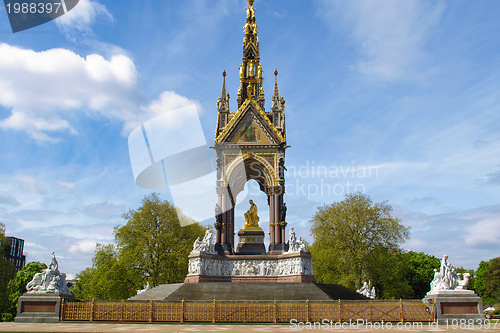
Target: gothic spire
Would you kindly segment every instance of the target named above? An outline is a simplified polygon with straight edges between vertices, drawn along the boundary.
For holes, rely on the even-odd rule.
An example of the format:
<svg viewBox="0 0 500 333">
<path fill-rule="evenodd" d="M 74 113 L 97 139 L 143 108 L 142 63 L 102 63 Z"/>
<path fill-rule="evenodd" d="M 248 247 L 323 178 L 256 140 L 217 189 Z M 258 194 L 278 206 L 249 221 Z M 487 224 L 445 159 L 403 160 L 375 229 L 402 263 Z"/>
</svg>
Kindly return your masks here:
<svg viewBox="0 0 500 333">
<path fill-rule="evenodd" d="M 223 81 L 221 97 L 217 99 L 217 103 L 218 111 L 221 112 L 230 112 L 229 101 L 229 95 L 226 91 L 226 82 L 225 84 L 226 71 L 224 70 L 222 74 L 223 76 Z"/>
<path fill-rule="evenodd" d="M 274 92 L 272 99 L 272 110 L 275 111 L 280 111 L 280 99 L 278 86 L 278 82 L 277 78 L 278 72 L 276 68 L 274 72 L 275 77 L 275 81 Z"/>
<path fill-rule="evenodd" d="M 224 97 L 226 96 L 226 84 L 225 79 L 226 75 L 226 71 L 224 70 L 222 74 L 223 76 L 223 81 L 222 92 L 221 96 Z"/>
<path fill-rule="evenodd" d="M 254 0 L 248 0 L 248 7 L 246 11 L 246 20 L 244 28 L 243 53 L 242 62 L 239 68 L 240 74 L 240 87 L 238 90 L 238 108 L 248 97 L 256 100 L 259 105 L 264 109 L 264 92 L 262 86 L 262 67 L 260 63 L 259 40 L 257 35 L 258 29 L 255 16 L 255 10 L 253 6 Z"/>
</svg>

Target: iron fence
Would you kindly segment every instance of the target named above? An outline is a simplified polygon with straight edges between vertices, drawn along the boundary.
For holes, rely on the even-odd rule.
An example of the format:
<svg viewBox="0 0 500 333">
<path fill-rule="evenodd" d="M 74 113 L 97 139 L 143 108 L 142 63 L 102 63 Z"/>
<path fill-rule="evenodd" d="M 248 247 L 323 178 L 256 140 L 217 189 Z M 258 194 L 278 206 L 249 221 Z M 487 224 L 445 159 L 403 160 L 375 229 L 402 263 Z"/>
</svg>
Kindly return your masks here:
<svg viewBox="0 0 500 333">
<path fill-rule="evenodd" d="M 173 301 L 91 300 L 89 301 L 64 301 L 61 306 L 61 321 L 90 321 L 139 322 L 180 322 L 243 323 L 288 323 L 292 320 L 299 322 L 321 322 L 325 320 L 333 322 L 345 322 L 361 320 L 368 322 L 428 322 L 435 321 L 435 309 L 433 305 L 425 304 L 420 300 L 378 301 L 267 301 Z"/>
</svg>

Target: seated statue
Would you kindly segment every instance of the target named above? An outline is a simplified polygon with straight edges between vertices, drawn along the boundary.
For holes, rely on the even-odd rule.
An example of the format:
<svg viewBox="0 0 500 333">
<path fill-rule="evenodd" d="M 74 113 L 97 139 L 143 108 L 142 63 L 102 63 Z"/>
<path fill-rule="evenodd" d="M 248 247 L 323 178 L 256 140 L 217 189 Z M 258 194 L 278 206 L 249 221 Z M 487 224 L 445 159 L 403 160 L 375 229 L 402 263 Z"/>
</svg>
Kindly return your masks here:
<svg viewBox="0 0 500 333">
<path fill-rule="evenodd" d="M 255 227 L 258 228 L 259 226 L 258 221 L 259 223 L 259 218 L 257 215 L 258 211 L 257 207 L 254 203 L 253 200 L 249 200 L 249 202 L 251 206 L 249 210 L 245 213 L 244 212 L 245 222 L 244 229 L 251 227 Z"/>
</svg>

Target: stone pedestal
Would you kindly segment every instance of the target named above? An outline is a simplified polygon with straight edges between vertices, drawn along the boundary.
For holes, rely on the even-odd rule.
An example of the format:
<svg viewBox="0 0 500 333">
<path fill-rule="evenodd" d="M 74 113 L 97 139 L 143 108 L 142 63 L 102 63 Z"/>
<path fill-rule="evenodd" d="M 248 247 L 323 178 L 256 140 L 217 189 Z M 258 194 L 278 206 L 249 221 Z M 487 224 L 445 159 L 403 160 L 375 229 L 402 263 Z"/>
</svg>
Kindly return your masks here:
<svg viewBox="0 0 500 333">
<path fill-rule="evenodd" d="M 266 249 L 264 243 L 264 231 L 260 228 L 246 228 L 242 229 L 238 232 L 239 242 L 236 250 L 236 254 L 245 255 L 261 255 L 266 254 Z"/>
<path fill-rule="evenodd" d="M 483 312 L 482 299 L 471 290 L 441 290 L 436 292 L 427 294 L 423 301 L 426 303 L 435 303 L 436 319 L 439 321 L 450 319 L 464 319 L 483 320 L 484 316 Z"/>
<path fill-rule="evenodd" d="M 26 293 L 19 298 L 16 319 L 15 317 L 15 322 L 37 323 L 52 323 L 59 322 L 60 316 L 61 303 L 63 299 L 74 300 L 74 296 L 71 294 L 45 293 Z"/>
</svg>

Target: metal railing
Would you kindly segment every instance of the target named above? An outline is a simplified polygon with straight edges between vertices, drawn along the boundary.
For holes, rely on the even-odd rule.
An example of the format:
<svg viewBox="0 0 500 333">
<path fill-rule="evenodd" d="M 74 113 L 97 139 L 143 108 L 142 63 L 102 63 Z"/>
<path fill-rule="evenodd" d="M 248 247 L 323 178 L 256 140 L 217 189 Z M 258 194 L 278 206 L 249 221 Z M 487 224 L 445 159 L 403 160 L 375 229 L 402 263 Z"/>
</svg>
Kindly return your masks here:
<svg viewBox="0 0 500 333">
<path fill-rule="evenodd" d="M 173 301 L 91 300 L 89 301 L 63 301 L 61 305 L 61 321 L 90 321 L 139 322 L 177 322 L 246 323 L 288 323 L 292 320 L 299 322 L 321 322 L 325 320 L 333 322 L 345 322 L 361 320 L 368 322 L 428 322 L 435 321 L 435 309 L 433 304 L 424 304 L 421 300 L 377 301 L 266 301 Z"/>
</svg>

